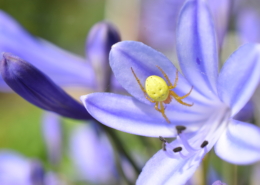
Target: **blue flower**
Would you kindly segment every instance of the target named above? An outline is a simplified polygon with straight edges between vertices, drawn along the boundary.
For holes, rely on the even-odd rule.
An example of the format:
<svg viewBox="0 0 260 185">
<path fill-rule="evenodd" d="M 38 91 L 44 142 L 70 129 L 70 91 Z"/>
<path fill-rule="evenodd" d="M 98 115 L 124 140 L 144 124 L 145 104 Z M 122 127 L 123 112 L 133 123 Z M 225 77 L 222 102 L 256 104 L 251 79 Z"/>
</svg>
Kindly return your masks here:
<svg viewBox="0 0 260 185">
<path fill-rule="evenodd" d="M 0 169 L 1 173 L 0 178 L 0 183 L 6 185 L 16 184 L 17 185 L 28 185 L 41 184 L 45 184 L 44 182 L 47 177 L 44 170 L 42 165 L 39 161 L 33 160 L 28 159 L 15 152 L 6 150 L 2 150 L 1 152 L 0 150 Z"/>
<path fill-rule="evenodd" d="M 65 87 L 80 87 L 84 86 L 93 89 L 95 85 L 94 75 L 90 65 L 84 58 L 79 57 L 52 44 L 40 38 L 36 38 L 31 35 L 23 28 L 11 17 L 3 11 L 0 10 L 0 53 L 5 52 L 11 53 L 25 60 L 30 63 L 43 72 L 48 76 L 56 83 L 60 86 Z M 10 89 L 5 83 L 1 77 L 0 80 L 0 91 L 10 91 Z M 1 55 L 0 61 L 2 57 Z"/>
<path fill-rule="evenodd" d="M 120 40 L 117 30 L 109 23 L 103 22 L 96 24 L 92 29 L 88 38 L 87 51 L 88 60 L 93 65 L 94 69 L 86 62 L 80 62 L 74 57 L 69 57 L 69 55 L 50 45 L 31 37 L 30 35 L 23 30 L 9 17 L 0 11 L 1 23 L 4 26 L 0 28 L 0 38 L 3 38 L 0 44 L 0 50 L 14 53 L 27 59 L 32 63 L 27 62 L 20 58 L 5 52 L 0 63 L 0 72 L 5 83 L 0 82 L 0 89 L 5 89 L 6 84 L 18 94 L 31 103 L 45 110 L 51 111 L 63 116 L 75 119 L 92 119 L 81 104 L 76 101 L 57 85 L 64 85 L 63 82 L 68 85 L 98 90 L 105 89 L 108 82 L 111 82 L 112 89 L 120 89 L 115 81 L 111 76 L 109 71 L 111 70 L 108 66 L 108 57 L 110 46 Z M 97 78 L 94 74 L 94 71 L 101 72 L 102 76 Z M 34 63 L 39 69 L 33 66 Z M 20 40 L 15 39 L 17 36 Z M 27 45 L 25 47 L 21 43 Z M 41 71 L 42 69 L 46 74 Z M 48 73 L 50 77 L 46 75 Z"/>
<path fill-rule="evenodd" d="M 96 123 L 92 124 L 86 124 L 78 125 L 72 132 L 70 136 L 69 146 L 70 148 L 70 156 L 75 167 L 76 172 L 75 175 L 78 180 L 83 181 L 90 182 L 94 184 L 115 184 L 117 174 L 116 167 L 116 162 L 114 158 L 113 148 L 105 132 L 96 125 Z"/>
<path fill-rule="evenodd" d="M 60 117 L 56 114 L 48 112 L 45 112 L 43 116 L 42 125 L 42 132 L 43 136 L 46 146 L 50 163 L 55 166 L 59 164 L 61 159 L 62 150 L 63 144 L 62 140 L 63 142 L 62 126 Z"/>
<path fill-rule="evenodd" d="M 146 44 L 157 50 L 162 52 L 168 56 L 175 57 L 171 55 L 173 55 L 175 50 L 176 40 L 176 27 L 179 14 L 181 8 L 185 2 L 185 0 L 173 0 L 175 1 L 167 0 L 143 0 L 140 1 L 141 9 L 140 13 L 139 36 L 140 40 Z M 210 0 L 208 2 L 209 6 L 215 25 L 218 42 L 219 49 L 222 47 L 223 41 L 226 34 L 229 23 L 230 18 L 231 0 L 217 0 L 219 1 Z"/>
<path fill-rule="evenodd" d="M 214 28 L 207 5 L 204 0 L 189 0 L 184 6 L 180 14 L 177 29 L 177 51 L 181 69 L 184 76 L 177 72 L 173 65 L 164 55 L 141 43 L 132 41 L 126 41 L 113 45 L 110 55 L 110 64 L 116 78 L 121 84 L 133 97 L 109 93 L 95 93 L 80 97 L 89 113 L 103 124 L 122 131 L 134 134 L 153 137 L 175 137 L 174 142 L 168 143 L 162 139 L 165 146 L 148 161 L 138 179 L 136 184 L 184 184 L 192 175 L 207 152 L 215 145 L 215 152 L 222 159 L 235 164 L 250 164 L 260 159 L 260 129 L 254 125 L 232 119 L 248 101 L 254 92 L 259 82 L 260 76 L 260 44 L 245 44 L 232 54 L 218 74 L 218 54 Z M 194 87 L 189 96 L 183 99 L 187 104 L 193 104 L 193 106 L 185 106 L 173 100 L 170 104 L 165 104 L 165 114 L 171 123 L 168 123 L 163 114 L 154 108 L 154 104 L 147 100 L 130 68 L 133 68 L 143 87 L 147 78 L 153 75 L 159 76 L 166 81 L 168 80 L 158 67 L 165 73 L 173 84 L 178 74 L 178 85 L 172 90 L 179 96 L 183 96 L 189 92 L 191 87 Z"/>
</svg>

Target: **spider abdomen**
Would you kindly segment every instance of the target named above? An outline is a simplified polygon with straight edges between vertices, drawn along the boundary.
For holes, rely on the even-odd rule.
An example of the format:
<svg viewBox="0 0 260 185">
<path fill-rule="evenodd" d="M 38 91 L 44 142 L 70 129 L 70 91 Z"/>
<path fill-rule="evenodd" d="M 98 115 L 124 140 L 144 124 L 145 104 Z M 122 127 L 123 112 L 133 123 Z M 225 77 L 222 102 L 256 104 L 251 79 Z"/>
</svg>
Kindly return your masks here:
<svg viewBox="0 0 260 185">
<path fill-rule="evenodd" d="M 154 75 L 152 75 L 147 78 L 145 82 L 145 87 L 147 95 L 151 98 L 156 101 L 164 101 L 168 98 L 169 94 L 169 88 L 167 84 L 164 79 L 158 76 Z"/>
</svg>

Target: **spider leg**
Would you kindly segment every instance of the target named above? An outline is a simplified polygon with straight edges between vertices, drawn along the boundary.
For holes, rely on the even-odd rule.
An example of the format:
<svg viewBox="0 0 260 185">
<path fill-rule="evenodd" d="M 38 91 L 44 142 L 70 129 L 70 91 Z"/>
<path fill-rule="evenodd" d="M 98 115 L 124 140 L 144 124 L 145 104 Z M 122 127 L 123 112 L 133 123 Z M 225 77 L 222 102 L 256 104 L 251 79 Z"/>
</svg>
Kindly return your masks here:
<svg viewBox="0 0 260 185">
<path fill-rule="evenodd" d="M 191 107 L 191 105 L 192 107 L 194 103 L 190 104 L 184 102 L 180 99 L 175 99 L 176 101 L 183 105 Z"/>
<path fill-rule="evenodd" d="M 165 111 L 163 104 L 163 102 L 157 102 L 156 101 L 155 108 L 156 110 L 160 112 L 161 112 L 162 115 L 168 123 L 170 123 L 169 119 L 166 117 L 168 116 L 166 116 L 164 111 Z M 158 104 L 160 103 L 160 108 L 162 109 L 159 109 Z"/>
<path fill-rule="evenodd" d="M 170 91 L 170 93 L 175 99 L 179 99 L 180 100 L 185 98 L 189 96 L 193 89 L 193 85 L 192 87 L 188 93 L 186 95 L 182 96 L 177 95 L 174 91 Z"/>
<path fill-rule="evenodd" d="M 177 86 L 178 80 L 178 69 L 176 69 L 176 75 L 174 85 L 171 87 L 168 88 L 173 89 Z"/>
<path fill-rule="evenodd" d="M 178 71 L 176 68 L 176 76 L 175 81 L 173 86 L 171 82 L 169 79 L 169 78 L 165 72 L 158 66 L 156 66 L 161 72 L 166 80 L 169 86 L 169 89 L 172 89 L 176 87 L 177 86 L 178 78 Z"/>
<path fill-rule="evenodd" d="M 132 72 L 134 76 L 140 87 L 144 94 L 146 99 L 152 103 L 155 103 L 155 101 L 148 97 L 145 89 L 142 85 L 139 79 L 135 73 L 132 67 L 131 68 Z"/>
</svg>

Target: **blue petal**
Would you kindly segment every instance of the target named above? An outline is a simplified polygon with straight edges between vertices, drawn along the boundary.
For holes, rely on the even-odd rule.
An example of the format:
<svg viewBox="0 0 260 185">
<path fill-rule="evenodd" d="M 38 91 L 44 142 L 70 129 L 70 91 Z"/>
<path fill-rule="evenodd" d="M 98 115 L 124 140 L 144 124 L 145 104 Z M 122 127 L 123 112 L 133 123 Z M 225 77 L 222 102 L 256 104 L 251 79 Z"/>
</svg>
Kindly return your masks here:
<svg viewBox="0 0 260 185">
<path fill-rule="evenodd" d="M 229 23 L 230 17 L 229 19 L 230 14 L 231 4 L 231 0 L 217 0 L 219 1 L 214 0 L 210 0 L 208 1 L 209 7 L 213 16 L 214 21 L 217 35 L 217 38 L 219 49 L 221 49 L 225 35 L 226 34 Z"/>
<path fill-rule="evenodd" d="M 31 170 L 30 161 L 17 153 L 11 151 L 3 150 L 0 153 L 0 172 L 1 170 L 0 180 L 1 184 L 29 184 L 27 183 L 31 184 L 29 180 L 31 176 Z"/>
<path fill-rule="evenodd" d="M 188 128 L 187 132 L 192 131 L 196 129 L 207 119 L 202 112 L 204 112 L 207 116 L 208 107 L 203 109 L 197 108 L 191 109 L 188 107 L 183 106 L 167 107 L 165 112 L 169 119 L 171 123 L 167 123 L 166 121 L 160 113 L 154 109 L 154 106 L 148 105 L 140 102 L 132 97 L 120 95 L 109 93 L 93 93 L 93 94 L 82 96 L 81 99 L 89 113 L 96 119 L 102 123 L 108 126 L 124 132 L 127 132 L 133 134 L 151 137 L 156 137 L 160 136 L 167 137 L 174 137 L 176 133 L 175 125 L 184 125 Z"/>
<path fill-rule="evenodd" d="M 250 101 L 245 104 L 245 105 L 233 118 L 240 121 L 249 122 L 253 120 L 254 116 L 254 104 L 251 99 Z"/>
<path fill-rule="evenodd" d="M 232 108 L 232 116 L 239 112 L 242 107 L 247 103 L 253 94 L 259 82 L 260 76 L 260 45 L 256 44 L 246 44 L 242 46 L 237 50 L 233 53 L 224 65 L 219 75 L 218 84 L 218 89 L 219 95 L 222 101 Z"/>
<path fill-rule="evenodd" d="M 83 59 L 59 48 L 47 42 L 33 37 L 27 32 L 12 18 L 4 12 L 0 10 L 0 53 L 5 52 L 9 52 L 21 57 L 25 60 L 29 62 L 49 76 L 56 83 L 63 86 L 83 87 L 92 89 L 95 87 L 94 80 L 94 76 L 93 71 L 88 63 Z M 0 79 L 0 90 L 8 90 L 4 84 L 2 79 Z"/>
<path fill-rule="evenodd" d="M 191 0 L 186 2 L 186 3 L 181 11 L 177 28 L 177 51 L 181 69 L 184 75 L 191 84 L 202 94 L 210 99 L 215 98 L 216 93 L 216 86 L 218 71 L 218 57 L 216 41 L 215 35 L 215 31 L 209 11 L 206 2 L 203 0 Z"/>
<path fill-rule="evenodd" d="M 215 146 L 215 151 L 218 156 L 224 160 L 228 162 L 241 165 L 245 165 L 253 163 L 259 160 L 260 160 L 260 154 L 259 156 L 260 150 L 260 128 L 252 124 L 247 123 L 238 121 L 236 120 L 231 120 L 229 125 L 227 129 L 223 134 L 218 141 Z"/>
<path fill-rule="evenodd" d="M 96 76 L 100 92 L 101 91 L 105 91 L 110 83 L 111 77 L 111 69 L 109 65 L 109 54 L 112 45 L 120 41 L 120 37 L 118 32 L 117 30 L 113 25 L 106 22 L 102 22 L 95 24 L 90 31 L 88 35 L 87 43 L 86 48 L 86 53 L 88 61 L 90 62 L 95 71 Z"/>
<path fill-rule="evenodd" d="M 238 13 L 237 24 L 236 26 L 238 31 L 239 38 L 241 42 L 241 43 L 256 42 L 260 42 L 260 28 L 259 17 L 260 17 L 257 12 L 257 11 L 252 8 L 251 9 L 247 9 L 243 11 L 239 11 Z"/>
<path fill-rule="evenodd" d="M 76 168 L 77 176 L 81 180 L 88 181 L 94 184 L 116 184 L 112 183 L 115 177 L 115 163 L 114 158 L 113 149 L 106 135 L 102 132 L 97 133 L 97 130 L 93 129 L 92 124 L 83 124 L 76 127 L 72 132 L 70 140 L 70 154 L 73 162 Z"/>
<path fill-rule="evenodd" d="M 0 63 L 0 72 L 2 77 L 9 86 L 18 94 L 31 103 L 43 109 L 51 111 L 66 117 L 77 119 L 91 119 L 91 117 L 86 111 L 83 106 L 76 101 L 67 94 L 51 80 L 35 67 L 19 58 L 6 53 L 3 54 L 3 59 Z"/>
<path fill-rule="evenodd" d="M 140 87 L 131 70 L 131 67 L 139 79 L 144 86 L 146 78 L 152 75 L 160 76 L 164 79 L 163 75 L 157 67 L 158 66 L 166 73 L 172 83 L 174 83 L 176 75 L 176 69 L 169 59 L 159 52 L 145 45 L 140 42 L 130 41 L 125 41 L 117 43 L 113 46 L 110 55 L 110 64 L 116 78 L 121 85 L 133 96 L 139 100 L 147 104 L 151 104 L 145 97 L 143 92 Z M 187 93 L 192 87 L 180 73 L 178 73 L 179 78 L 177 86 L 174 90 L 177 94 L 181 96 Z M 193 90 L 191 94 L 184 100 L 188 103 L 192 103 L 196 104 L 205 101 L 205 98 Z M 169 106 L 173 106 L 170 103 Z"/>
<path fill-rule="evenodd" d="M 140 1 L 141 5 L 140 18 L 139 37 L 141 41 L 155 49 L 162 52 L 169 52 L 173 53 L 175 49 L 176 35 L 175 33 L 178 15 L 181 8 L 185 0 L 176 0 L 172 1 L 158 0 L 144 0 Z"/>
<path fill-rule="evenodd" d="M 202 150 L 194 155 L 185 158 L 175 157 L 169 157 L 167 150 L 166 152 L 162 150 L 161 150 L 155 154 L 146 164 L 138 178 L 136 184 L 139 185 L 153 184 L 154 185 L 162 185 L 160 184 L 168 185 L 172 184 L 177 185 L 182 185 L 186 183 L 191 177 L 198 167 L 205 154 L 206 153 Z"/>
<path fill-rule="evenodd" d="M 62 149 L 62 143 L 63 139 L 62 135 L 63 135 L 62 131 L 62 127 L 60 117 L 56 114 L 48 112 L 46 112 L 43 117 L 42 126 L 43 137 L 46 144 L 48 155 L 50 162 L 54 165 L 58 164 L 60 162 Z"/>
</svg>

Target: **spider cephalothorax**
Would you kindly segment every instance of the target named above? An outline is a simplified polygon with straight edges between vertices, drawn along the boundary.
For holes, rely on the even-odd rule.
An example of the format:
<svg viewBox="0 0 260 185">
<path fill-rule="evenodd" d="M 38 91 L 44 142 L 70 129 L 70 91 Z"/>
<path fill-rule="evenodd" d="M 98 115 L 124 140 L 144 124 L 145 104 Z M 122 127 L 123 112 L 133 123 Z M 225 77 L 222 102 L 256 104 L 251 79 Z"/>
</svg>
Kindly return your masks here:
<svg viewBox="0 0 260 185">
<path fill-rule="evenodd" d="M 194 104 L 189 104 L 182 101 L 182 99 L 187 98 L 185 97 L 189 96 L 192 91 L 193 87 L 191 89 L 186 95 L 182 96 L 177 95 L 173 90 L 177 85 L 178 79 L 178 70 L 176 70 L 176 74 L 175 81 L 173 85 L 172 84 L 169 79 L 165 72 L 158 66 L 156 66 L 161 72 L 166 80 L 166 81 L 161 77 L 154 75 L 147 77 L 146 81 L 145 82 L 145 89 L 143 86 L 134 71 L 131 67 L 132 72 L 134 75 L 147 100 L 148 100 L 153 103 L 155 103 L 155 109 L 161 113 L 168 123 L 171 123 L 165 114 L 165 109 L 163 103 L 168 104 L 170 103 L 172 98 L 173 98 L 178 102 L 183 105 L 185 105 L 190 107 Z M 159 103 L 160 105 L 160 110 L 159 107 Z"/>
</svg>

